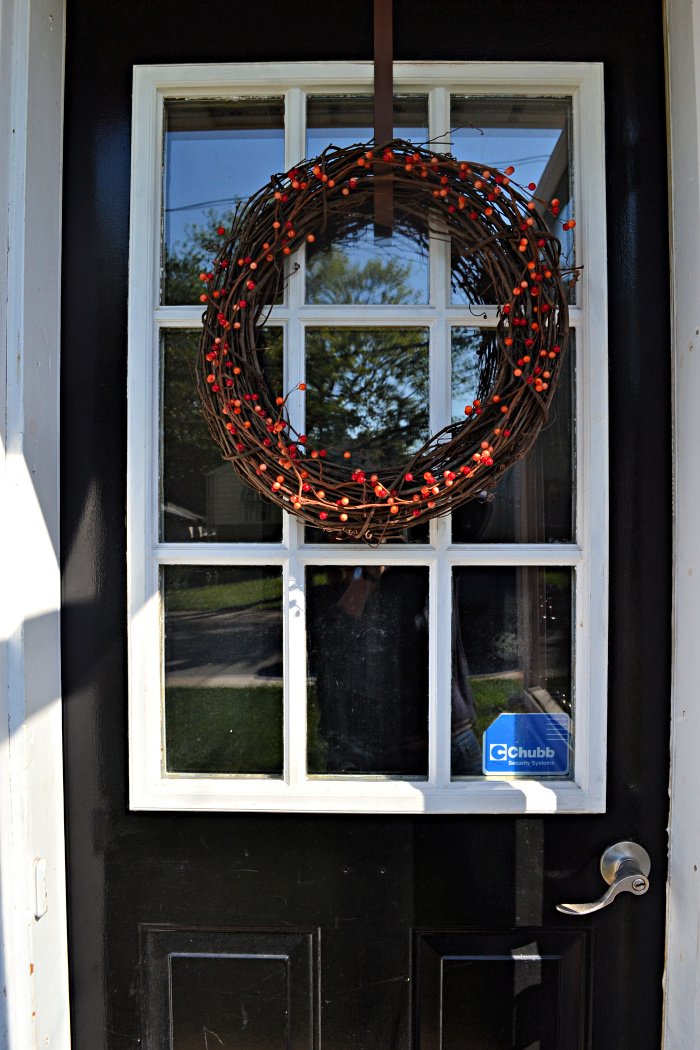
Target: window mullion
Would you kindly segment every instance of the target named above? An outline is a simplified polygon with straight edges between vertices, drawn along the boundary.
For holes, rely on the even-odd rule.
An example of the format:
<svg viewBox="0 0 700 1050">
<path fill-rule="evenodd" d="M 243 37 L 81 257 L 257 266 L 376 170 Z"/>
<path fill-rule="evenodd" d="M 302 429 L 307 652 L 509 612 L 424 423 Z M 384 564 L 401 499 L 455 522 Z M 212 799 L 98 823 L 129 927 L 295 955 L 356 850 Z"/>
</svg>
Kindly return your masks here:
<svg viewBox="0 0 700 1050">
<path fill-rule="evenodd" d="M 305 157 L 306 145 L 306 96 L 304 91 L 293 87 L 285 95 L 285 163 L 288 172 Z M 295 253 L 293 266 L 287 258 L 286 270 L 288 277 L 286 296 L 291 315 L 304 304 L 305 265 L 305 252 L 303 248 Z"/>
<path fill-rule="evenodd" d="M 434 435 L 450 422 L 450 352 L 449 333 L 445 312 L 450 302 L 450 246 L 445 237 L 432 234 L 430 238 L 430 290 L 431 304 L 436 312 L 435 324 L 431 327 L 430 352 L 430 430 Z M 429 92 L 429 135 L 431 147 L 437 151 L 449 150 L 449 135 L 450 95 L 447 89 L 440 87 Z M 430 539 L 433 546 L 444 546 L 450 539 L 445 533 L 446 522 L 442 519 L 434 519 L 430 525 Z"/>
<path fill-rule="evenodd" d="M 289 549 L 289 561 L 286 573 L 284 614 L 285 634 L 285 775 L 290 786 L 297 786 L 305 780 L 306 770 L 306 639 L 304 567 L 299 558 L 299 549 L 303 539 L 303 524 L 292 514 L 284 513 L 284 537 Z M 291 391 L 288 403 L 290 416 L 295 426 L 302 432 L 304 426 L 304 400 L 301 391 L 292 388 L 302 381 L 305 373 L 304 328 L 296 316 L 296 310 L 292 307 L 292 316 L 286 328 L 285 355 L 285 391 Z"/>
<path fill-rule="evenodd" d="M 284 572 L 284 657 L 285 673 L 284 677 L 285 773 L 286 783 L 293 788 L 302 784 L 306 778 L 306 641 L 304 568 L 295 546 Z"/>
<path fill-rule="evenodd" d="M 440 313 L 450 304 L 449 260 L 450 256 L 449 244 L 445 237 L 432 234 L 430 238 L 430 302 Z M 435 88 L 429 94 L 429 136 L 431 148 L 438 152 L 449 150 L 450 113 L 450 94 L 445 88 Z"/>
<path fill-rule="evenodd" d="M 430 667 L 429 736 L 429 781 L 437 790 L 450 784 L 451 663 L 450 658 L 451 620 L 450 565 L 440 556 L 431 562 L 429 619 L 430 627 L 429 650 Z"/>
<path fill-rule="evenodd" d="M 303 539 L 303 525 L 292 514 L 284 513 L 284 538 L 289 550 L 289 561 L 285 571 L 284 603 L 285 755 L 285 780 L 292 788 L 299 787 L 306 779 L 306 637 L 304 568 L 299 558 L 300 543 Z M 285 327 L 284 392 L 289 395 L 287 405 L 291 421 L 300 432 L 304 430 L 304 397 L 298 386 L 305 376 L 305 331 L 298 315 L 303 304 L 304 290 L 305 254 L 303 248 L 295 257 L 295 268 L 289 279 L 286 290 L 289 318 Z M 293 88 L 286 93 L 285 116 L 285 163 L 288 171 L 305 156 L 305 119 L 306 97 L 303 91 Z"/>
</svg>

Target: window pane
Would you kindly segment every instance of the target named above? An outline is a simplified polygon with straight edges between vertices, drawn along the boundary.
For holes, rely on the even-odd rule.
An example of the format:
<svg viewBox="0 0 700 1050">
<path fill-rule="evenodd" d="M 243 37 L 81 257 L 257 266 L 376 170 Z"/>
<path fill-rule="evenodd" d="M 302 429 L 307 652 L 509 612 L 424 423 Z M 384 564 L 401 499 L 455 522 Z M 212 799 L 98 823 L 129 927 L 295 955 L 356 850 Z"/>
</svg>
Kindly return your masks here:
<svg viewBox="0 0 700 1050">
<path fill-rule="evenodd" d="M 282 570 L 277 567 L 229 567 L 165 566 L 162 570 L 166 761 L 167 772 L 282 775 L 283 765 L 282 610 Z"/>
<path fill-rule="evenodd" d="M 357 466 L 369 474 L 404 463 L 429 438 L 429 331 L 423 328 L 381 328 L 306 329 L 306 428 L 310 448 L 327 450 L 327 459 L 348 466 L 348 474 Z M 406 542 L 427 542 L 428 531 L 426 523 L 406 531 Z M 328 542 L 328 533 L 307 527 L 307 542 Z M 343 451 L 351 451 L 350 460 L 343 459 Z"/>
<path fill-rule="evenodd" d="M 571 331 L 566 356 L 548 422 L 540 432 L 532 452 L 506 471 L 484 501 L 473 499 L 456 510 L 452 516 L 452 537 L 454 543 L 509 543 L 574 542 L 575 459 L 574 454 L 574 410 L 575 332 Z M 494 336 L 493 332 L 485 329 L 454 327 L 452 331 L 452 422 L 464 421 L 464 407 L 478 397 L 480 379 Z M 488 381 L 482 395 L 487 394 L 491 385 Z"/>
<path fill-rule="evenodd" d="M 367 227 L 351 237 L 342 238 L 331 230 L 324 236 L 317 236 L 313 246 L 307 244 L 306 302 L 316 304 L 392 304 L 427 303 L 429 292 L 427 244 L 421 244 L 417 236 L 408 236 L 397 229 L 391 238 L 374 239 L 373 214 L 370 207 L 367 216 Z M 373 97 L 346 96 L 312 97 L 307 100 L 307 158 L 315 158 L 330 144 L 343 148 L 366 142 L 374 135 Z M 394 98 L 394 136 L 416 142 L 425 142 L 428 137 L 428 113 L 427 96 Z"/>
<path fill-rule="evenodd" d="M 516 167 L 511 181 L 521 187 L 536 184 L 535 197 L 549 203 L 555 198 L 559 200 L 559 213 L 556 219 L 546 209 L 538 209 L 562 243 L 562 267 L 574 266 L 573 232 L 562 230 L 562 223 L 572 217 L 572 194 L 569 131 L 571 104 L 570 99 L 552 99 L 453 97 L 451 103 L 452 153 L 459 159 L 502 170 L 509 165 Z M 470 296 L 453 281 L 452 300 L 456 305 L 470 301 L 492 304 L 496 302 L 491 279 L 485 272 L 475 268 Z"/>
<path fill-rule="evenodd" d="M 284 170 L 284 102 L 281 98 L 222 101 L 165 101 L 163 253 L 162 268 L 162 301 L 166 304 L 198 303 L 201 292 L 200 272 L 210 268 L 213 253 L 210 248 L 218 244 L 217 227 L 221 225 L 229 229 L 235 207 L 269 181 L 271 175 Z"/>
<path fill-rule="evenodd" d="M 165 542 L 280 542 L 282 533 L 282 512 L 276 507 L 262 501 L 254 491 L 240 481 L 231 464 L 222 460 L 221 454 L 208 429 L 194 383 L 193 373 L 200 333 L 181 329 L 164 329 L 161 334 L 162 433 L 161 438 L 161 540 Z M 282 386 L 283 335 L 281 328 L 264 328 L 261 334 L 266 346 L 264 367 L 274 391 L 279 392 Z"/>
<path fill-rule="evenodd" d="M 452 670 L 452 776 L 481 775 L 481 745 L 484 732 L 502 712 L 572 714 L 573 659 L 572 654 L 572 572 L 571 568 L 507 567 L 460 567 L 453 572 Z"/>
<path fill-rule="evenodd" d="M 423 777 L 427 776 L 428 709 L 428 568 L 372 566 L 316 566 L 307 568 L 308 770 L 316 774 L 387 774 Z"/>
</svg>

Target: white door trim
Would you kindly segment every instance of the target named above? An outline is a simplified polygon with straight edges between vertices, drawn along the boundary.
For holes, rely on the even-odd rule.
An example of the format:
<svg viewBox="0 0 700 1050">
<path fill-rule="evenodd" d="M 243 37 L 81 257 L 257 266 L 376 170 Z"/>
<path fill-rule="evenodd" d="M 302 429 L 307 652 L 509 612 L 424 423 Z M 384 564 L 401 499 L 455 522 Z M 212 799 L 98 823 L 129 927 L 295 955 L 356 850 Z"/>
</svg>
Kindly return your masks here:
<svg viewBox="0 0 700 1050">
<path fill-rule="evenodd" d="M 673 669 L 671 747 L 671 803 L 664 1036 L 664 1050 L 689 1050 L 700 1045 L 700 961 L 698 954 L 700 923 L 700 821 L 698 817 L 698 795 L 700 791 L 700 704 L 698 642 L 700 635 L 700 559 L 696 559 L 700 513 L 700 419 L 695 398 L 700 379 L 700 13 L 692 0 L 666 0 L 667 101 L 669 117 L 669 156 L 671 179 L 671 224 L 672 338 L 674 378 L 674 548 Z"/>
<path fill-rule="evenodd" d="M 0 0 L 0 231 L 0 351 L 4 365 L 0 378 L 5 450 L 0 478 L 0 568 L 3 628 L 0 649 L 0 909 L 4 995 L 0 996 L 0 1046 L 9 1050 L 49 1047 L 67 1050 L 70 1042 L 68 997 L 59 622 L 60 609 L 58 460 L 61 180 L 64 38 L 64 12 L 61 0 Z"/>
</svg>

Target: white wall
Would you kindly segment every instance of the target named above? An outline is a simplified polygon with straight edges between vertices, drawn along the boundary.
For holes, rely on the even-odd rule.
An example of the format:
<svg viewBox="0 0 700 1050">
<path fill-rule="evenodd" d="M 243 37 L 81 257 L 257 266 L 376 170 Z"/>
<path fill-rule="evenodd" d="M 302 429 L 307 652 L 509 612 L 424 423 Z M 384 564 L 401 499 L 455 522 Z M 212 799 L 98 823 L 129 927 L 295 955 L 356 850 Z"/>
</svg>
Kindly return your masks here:
<svg viewBox="0 0 700 1050">
<path fill-rule="evenodd" d="M 700 383 L 700 138 L 698 123 L 700 92 L 700 9 L 689 0 L 667 0 L 667 70 L 669 86 L 672 250 L 675 468 L 674 673 L 672 708 L 672 747 L 670 862 L 668 890 L 668 930 L 664 1050 L 689 1050 L 700 1046 L 700 980 L 698 952 L 700 921 L 700 512 L 700 414 L 698 404 Z"/>
<path fill-rule="evenodd" d="M 64 1050 L 69 1046 L 60 692 L 58 528 L 58 421 L 61 170 L 64 13 L 62 0 L 0 0 L 0 342 L 4 456 L 0 473 L 0 571 L 2 600 L 0 606 L 0 911 L 4 995 L 0 997 L 0 1047 L 17 1050 L 50 1046 Z M 45 893 L 35 870 L 39 858 L 46 863 Z"/>
</svg>

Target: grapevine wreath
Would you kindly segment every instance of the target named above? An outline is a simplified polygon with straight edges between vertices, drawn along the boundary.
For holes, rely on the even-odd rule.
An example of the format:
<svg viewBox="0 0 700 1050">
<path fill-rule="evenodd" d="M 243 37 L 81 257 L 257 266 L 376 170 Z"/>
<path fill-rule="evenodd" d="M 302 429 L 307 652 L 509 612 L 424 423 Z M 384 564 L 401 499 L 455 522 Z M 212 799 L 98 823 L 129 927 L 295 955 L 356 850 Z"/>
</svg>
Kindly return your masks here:
<svg viewBox="0 0 700 1050">
<path fill-rule="evenodd" d="M 322 155 L 270 180 L 235 213 L 230 233 L 219 227 L 222 238 L 211 273 L 202 274 L 205 310 L 195 379 L 211 433 L 242 481 L 268 500 L 308 523 L 344 538 L 375 545 L 413 525 L 444 514 L 494 486 L 503 473 L 530 450 L 547 418 L 568 342 L 567 288 L 560 266 L 561 246 L 546 219 L 558 213 L 558 201 L 538 201 L 511 182 L 512 167 L 499 172 L 395 140 L 378 150 L 365 143 L 342 149 L 329 146 Z M 350 450 L 313 448 L 288 415 L 287 397 L 275 396 L 265 373 L 263 325 L 292 268 L 288 262 L 303 245 L 318 238 L 352 238 L 371 218 L 375 178 L 388 170 L 393 183 L 394 228 L 426 244 L 430 235 L 450 240 L 453 278 L 471 301 L 495 301 L 499 314 L 492 343 L 481 361 L 478 396 L 465 409 L 466 419 L 436 432 L 406 463 L 374 470 L 353 465 Z"/>
</svg>

